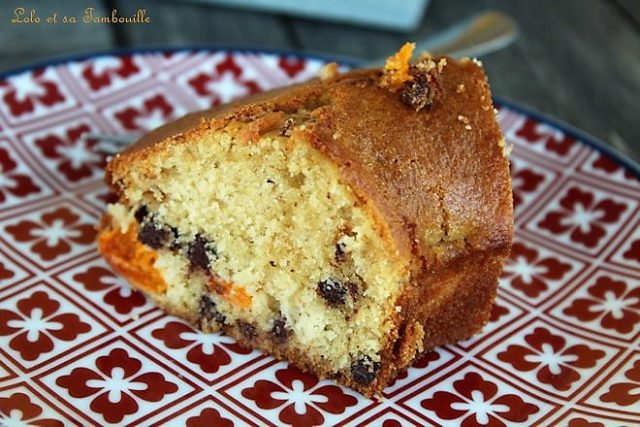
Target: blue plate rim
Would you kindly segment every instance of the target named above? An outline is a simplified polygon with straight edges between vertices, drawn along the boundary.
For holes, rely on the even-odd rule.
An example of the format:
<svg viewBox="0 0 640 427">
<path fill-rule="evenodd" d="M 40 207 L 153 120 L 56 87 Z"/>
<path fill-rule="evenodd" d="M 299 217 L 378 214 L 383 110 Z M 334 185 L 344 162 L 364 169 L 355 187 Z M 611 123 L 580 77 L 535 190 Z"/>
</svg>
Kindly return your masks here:
<svg viewBox="0 0 640 427">
<path fill-rule="evenodd" d="M 104 56 L 118 56 L 136 53 L 199 52 L 214 52 L 218 51 L 260 54 L 273 54 L 305 59 L 314 59 L 329 62 L 334 61 L 349 67 L 356 67 L 362 64 L 362 60 L 353 57 L 328 54 L 303 52 L 291 49 L 240 47 L 217 45 L 189 45 L 177 47 L 137 47 L 119 48 L 65 55 L 59 55 L 23 66 L 0 72 L 0 80 L 26 71 Z M 569 135 L 577 141 L 586 145 L 606 155 L 625 168 L 640 179 L 640 164 L 636 162 L 627 155 L 604 143 L 597 138 L 582 130 L 554 117 L 530 107 L 500 96 L 492 96 L 495 103 L 530 117 L 537 121 L 546 123 Z"/>
</svg>

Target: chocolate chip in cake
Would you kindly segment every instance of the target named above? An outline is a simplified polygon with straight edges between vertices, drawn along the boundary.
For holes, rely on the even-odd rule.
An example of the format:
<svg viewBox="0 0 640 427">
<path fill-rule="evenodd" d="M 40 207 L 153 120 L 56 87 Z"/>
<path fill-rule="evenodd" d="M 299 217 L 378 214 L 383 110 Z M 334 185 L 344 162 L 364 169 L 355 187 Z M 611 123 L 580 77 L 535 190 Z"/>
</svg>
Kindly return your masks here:
<svg viewBox="0 0 640 427">
<path fill-rule="evenodd" d="M 199 309 L 199 315 L 201 320 L 209 321 L 214 320 L 220 324 L 224 324 L 226 319 L 217 309 L 215 302 L 208 295 L 203 295 L 200 300 Z"/>
<path fill-rule="evenodd" d="M 347 290 L 343 284 L 335 278 L 330 278 L 325 280 L 318 282 L 317 293 L 331 306 L 343 305 L 347 294 Z"/>
<path fill-rule="evenodd" d="M 431 108 L 434 98 L 435 93 L 427 75 L 425 74 L 417 74 L 412 81 L 406 82 L 402 95 L 402 101 L 409 105 L 418 111 L 424 108 L 428 109 Z"/>
<path fill-rule="evenodd" d="M 157 224 L 153 221 L 148 221 L 143 224 L 138 233 L 138 239 L 144 244 L 154 249 L 161 249 L 169 239 L 171 235 L 171 231 L 163 226 Z"/>
<path fill-rule="evenodd" d="M 142 205 L 135 211 L 134 216 L 138 223 L 142 223 L 147 217 L 149 214 L 148 208 L 144 205 Z"/>
<path fill-rule="evenodd" d="M 354 381 L 360 384 L 367 385 L 371 384 L 375 378 L 380 366 L 380 362 L 373 362 L 369 356 L 363 356 L 351 365 L 351 376 Z"/>
<path fill-rule="evenodd" d="M 441 81 L 442 63 L 436 64 L 432 59 L 425 59 L 410 67 L 411 80 L 406 81 L 401 96 L 402 101 L 412 107 L 417 111 L 424 109 L 430 109 L 437 96 L 441 96 L 444 89 Z"/>
<path fill-rule="evenodd" d="M 285 121 L 281 129 L 280 134 L 287 137 L 291 136 L 291 134 L 294 124 L 294 120 L 292 117 L 288 117 Z"/>
<path fill-rule="evenodd" d="M 360 289 L 357 283 L 350 281 L 346 283 L 347 288 L 351 297 L 355 302 L 359 296 L 360 292 Z"/>
<path fill-rule="evenodd" d="M 274 321 L 273 326 L 271 332 L 273 337 L 273 341 L 279 344 L 283 344 L 287 342 L 289 333 L 289 331 L 287 327 L 286 318 L 280 313 L 278 317 Z"/>
<path fill-rule="evenodd" d="M 210 259 L 217 259 L 217 253 L 213 244 L 197 233 L 194 240 L 189 244 L 188 251 L 188 257 L 192 270 L 200 269 L 205 271 L 209 271 L 209 267 Z"/>
<path fill-rule="evenodd" d="M 242 335 L 248 340 L 253 340 L 257 335 L 257 331 L 256 326 L 252 324 L 241 320 L 237 320 L 236 323 L 239 330 Z"/>
<path fill-rule="evenodd" d="M 334 258 L 336 262 L 341 263 L 347 261 L 348 257 L 348 255 L 346 251 L 346 247 L 345 243 L 341 242 L 340 242 L 335 245 L 335 251 Z"/>
<path fill-rule="evenodd" d="M 172 241 L 169 247 L 172 251 L 176 252 L 180 250 L 181 249 L 181 245 L 178 241 L 180 235 L 178 229 L 175 227 L 170 227 Z"/>
</svg>

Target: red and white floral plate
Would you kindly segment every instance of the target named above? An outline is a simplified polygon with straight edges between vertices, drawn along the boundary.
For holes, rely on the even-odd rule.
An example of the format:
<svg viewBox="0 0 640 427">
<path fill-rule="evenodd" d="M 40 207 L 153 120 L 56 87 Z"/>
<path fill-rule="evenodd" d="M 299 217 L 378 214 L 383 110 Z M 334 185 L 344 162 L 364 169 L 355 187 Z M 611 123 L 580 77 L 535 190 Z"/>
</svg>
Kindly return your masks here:
<svg viewBox="0 0 640 427">
<path fill-rule="evenodd" d="M 50 426 L 71 425 L 208 425 L 373 425 L 377 426 L 444 425 L 538 425 L 589 426 L 640 425 L 640 186 L 638 167 L 607 155 L 588 136 L 498 100 L 499 118 L 508 142 L 515 144 L 512 161 L 517 233 L 512 255 L 505 269 L 492 319 L 483 333 L 467 341 L 430 352 L 385 390 L 384 402 L 369 401 L 353 391 L 316 378 L 262 354 L 242 349 L 226 336 L 200 334 L 178 319 L 165 315 L 115 275 L 96 253 L 93 228 L 110 197 L 102 181 L 105 158 L 80 137 L 84 132 L 140 133 L 188 112 L 227 101 L 231 98 L 315 76 L 324 60 L 266 52 L 198 50 L 108 54 L 38 67 L 0 77 L 0 425 Z"/>
</svg>

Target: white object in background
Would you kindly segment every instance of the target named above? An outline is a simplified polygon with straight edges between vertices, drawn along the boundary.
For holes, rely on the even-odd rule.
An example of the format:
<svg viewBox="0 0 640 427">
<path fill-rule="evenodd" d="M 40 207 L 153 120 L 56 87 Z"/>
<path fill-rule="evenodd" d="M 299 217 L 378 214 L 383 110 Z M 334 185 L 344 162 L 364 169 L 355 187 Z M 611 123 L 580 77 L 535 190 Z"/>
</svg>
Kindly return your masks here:
<svg viewBox="0 0 640 427">
<path fill-rule="evenodd" d="M 198 0 L 196 1 L 227 6 L 258 9 L 270 12 L 276 12 L 302 16 L 319 19 L 323 19 L 381 27 L 389 29 L 407 31 L 417 28 L 430 0 Z"/>
</svg>

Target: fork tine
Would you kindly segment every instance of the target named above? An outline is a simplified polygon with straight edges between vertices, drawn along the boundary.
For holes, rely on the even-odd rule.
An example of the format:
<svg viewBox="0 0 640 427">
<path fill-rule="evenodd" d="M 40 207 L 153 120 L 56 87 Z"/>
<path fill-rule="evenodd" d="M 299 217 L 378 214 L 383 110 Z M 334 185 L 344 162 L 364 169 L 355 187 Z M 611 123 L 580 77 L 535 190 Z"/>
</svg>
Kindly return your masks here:
<svg viewBox="0 0 640 427">
<path fill-rule="evenodd" d="M 124 149 L 127 145 L 118 144 L 114 144 L 106 141 L 100 141 L 93 147 L 96 151 L 104 153 L 108 155 L 114 155 L 118 153 Z"/>
<path fill-rule="evenodd" d="M 136 141 L 137 137 L 134 135 L 129 135 L 125 134 L 121 135 L 107 134 L 89 132 L 83 134 L 82 137 L 83 141 L 90 140 L 97 140 L 98 142 L 95 146 L 96 150 L 109 155 L 114 155 L 121 151 L 129 145 Z"/>
<path fill-rule="evenodd" d="M 116 134 L 106 134 L 90 132 L 82 134 L 82 138 L 86 140 L 90 139 L 112 143 L 120 145 L 129 145 L 136 141 L 138 138 L 137 136 L 129 134 L 124 134 L 120 135 Z"/>
</svg>

